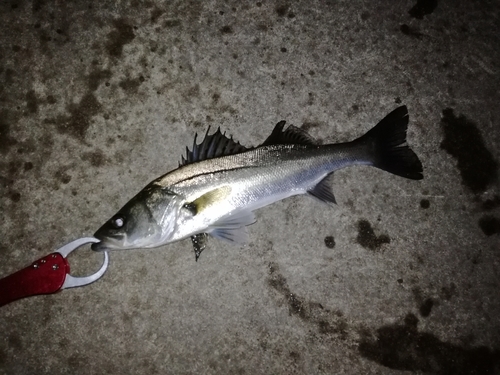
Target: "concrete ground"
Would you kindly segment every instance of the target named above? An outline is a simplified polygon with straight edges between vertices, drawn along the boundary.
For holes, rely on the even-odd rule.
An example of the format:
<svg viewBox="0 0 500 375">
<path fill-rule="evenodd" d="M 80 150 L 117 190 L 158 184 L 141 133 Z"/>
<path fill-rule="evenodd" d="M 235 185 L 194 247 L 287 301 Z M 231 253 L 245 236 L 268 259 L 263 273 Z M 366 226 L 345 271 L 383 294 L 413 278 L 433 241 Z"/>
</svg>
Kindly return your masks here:
<svg viewBox="0 0 500 375">
<path fill-rule="evenodd" d="M 176 167 L 186 144 L 190 146 L 195 133 L 220 126 L 244 145 L 259 145 L 282 118 L 306 129 L 324 142 L 340 142 L 359 136 L 401 103 L 410 109 L 409 143 L 423 162 L 425 179 L 412 182 L 369 167 L 350 168 L 336 173 L 333 183 L 338 205 L 332 208 L 307 197 L 291 198 L 257 211 L 258 222 L 250 228 L 250 244 L 235 246 L 212 239 L 197 263 L 189 239 L 159 249 L 112 252 L 110 267 L 102 279 L 90 286 L 21 300 L 0 308 L 0 374 L 491 374 L 500 373 L 500 190 L 497 175 L 500 158 L 500 7 L 498 1 L 298 1 L 294 2 L 188 1 L 65 2 L 12 0 L 0 2 L 0 277 L 16 271 L 73 239 L 90 235 L 149 181 Z M 69 257 L 76 276 L 97 270 L 103 257 L 86 248 Z"/>
</svg>

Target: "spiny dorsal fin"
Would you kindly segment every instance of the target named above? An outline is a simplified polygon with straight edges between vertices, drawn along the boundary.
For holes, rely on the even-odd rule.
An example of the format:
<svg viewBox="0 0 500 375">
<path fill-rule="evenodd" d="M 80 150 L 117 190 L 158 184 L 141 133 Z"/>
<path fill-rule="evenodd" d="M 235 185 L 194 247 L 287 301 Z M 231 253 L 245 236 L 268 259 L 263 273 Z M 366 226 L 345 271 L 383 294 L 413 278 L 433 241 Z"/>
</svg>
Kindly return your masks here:
<svg viewBox="0 0 500 375">
<path fill-rule="evenodd" d="M 182 159 L 178 166 L 181 166 L 204 160 L 215 158 L 222 156 L 237 154 L 249 150 L 244 146 L 243 146 L 231 138 L 227 137 L 224 132 L 222 134 L 219 127 L 213 135 L 208 135 L 210 128 L 209 126 L 203 141 L 199 144 L 196 143 L 198 134 L 196 134 L 194 138 L 192 150 L 186 147 L 186 157 L 182 156 Z"/>
<path fill-rule="evenodd" d="M 286 121 L 279 121 L 276 125 L 271 134 L 265 141 L 261 146 L 280 144 L 291 144 L 314 145 L 318 145 L 317 141 L 312 137 L 304 130 L 294 126 L 295 125 L 291 125 L 284 131 L 283 131 Z"/>
</svg>

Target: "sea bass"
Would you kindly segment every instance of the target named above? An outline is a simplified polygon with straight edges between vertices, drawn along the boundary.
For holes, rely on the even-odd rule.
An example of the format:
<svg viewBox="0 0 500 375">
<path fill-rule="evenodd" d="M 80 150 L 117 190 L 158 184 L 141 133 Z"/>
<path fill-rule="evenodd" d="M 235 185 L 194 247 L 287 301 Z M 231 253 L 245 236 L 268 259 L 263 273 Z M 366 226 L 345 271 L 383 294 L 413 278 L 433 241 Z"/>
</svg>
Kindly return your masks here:
<svg viewBox="0 0 500 375">
<path fill-rule="evenodd" d="M 260 208 L 294 195 L 308 194 L 326 203 L 336 203 L 331 187 L 333 173 L 341 168 L 357 165 L 370 165 L 399 176 L 416 180 L 423 179 L 422 164 L 415 153 L 405 144 L 409 117 L 406 106 L 401 106 L 389 114 L 367 133 L 351 142 L 321 145 L 305 131 L 292 125 L 284 131 L 285 121 L 279 122 L 264 143 L 254 148 L 247 148 L 222 134 L 219 129 L 212 136 L 207 132 L 203 141 L 198 145 L 196 134 L 191 151 L 186 147 L 186 157 L 182 157 L 179 167 L 151 182 L 112 217 L 93 235 L 101 241 L 92 245 L 93 250 L 106 250 L 144 248 L 153 248 L 184 239 L 191 238 L 197 260 L 205 247 L 207 235 L 237 243 L 245 243 L 248 239 L 246 227 L 255 222 L 254 211 Z"/>
</svg>

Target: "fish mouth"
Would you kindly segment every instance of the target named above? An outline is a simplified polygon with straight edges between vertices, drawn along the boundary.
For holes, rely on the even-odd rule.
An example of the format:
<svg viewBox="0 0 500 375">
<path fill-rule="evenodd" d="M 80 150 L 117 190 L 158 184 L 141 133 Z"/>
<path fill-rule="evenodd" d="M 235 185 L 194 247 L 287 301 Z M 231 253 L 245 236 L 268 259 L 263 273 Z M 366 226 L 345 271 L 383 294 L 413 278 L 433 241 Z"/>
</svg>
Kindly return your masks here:
<svg viewBox="0 0 500 375">
<path fill-rule="evenodd" d="M 91 245 L 91 249 L 94 251 L 99 252 L 111 250 L 115 250 L 128 249 L 126 237 L 121 235 L 105 236 L 100 237 L 97 231 L 94 237 L 100 241 Z"/>
<path fill-rule="evenodd" d="M 108 250 L 110 250 L 110 249 L 105 243 L 101 241 L 102 242 L 93 243 L 91 246 L 91 248 L 93 251 L 100 252 Z"/>
<path fill-rule="evenodd" d="M 93 251 L 100 252 L 109 250 L 122 249 L 123 247 L 125 237 L 126 238 L 124 234 L 120 234 L 110 233 L 102 228 L 95 232 L 94 237 L 100 242 L 94 243 L 90 246 Z"/>
<path fill-rule="evenodd" d="M 96 238 L 100 240 L 100 242 L 94 243 L 90 246 L 93 251 L 100 252 L 104 251 L 121 249 L 125 248 L 121 242 L 120 241 L 116 241 L 116 242 L 111 238 L 101 239 L 97 237 Z"/>
</svg>

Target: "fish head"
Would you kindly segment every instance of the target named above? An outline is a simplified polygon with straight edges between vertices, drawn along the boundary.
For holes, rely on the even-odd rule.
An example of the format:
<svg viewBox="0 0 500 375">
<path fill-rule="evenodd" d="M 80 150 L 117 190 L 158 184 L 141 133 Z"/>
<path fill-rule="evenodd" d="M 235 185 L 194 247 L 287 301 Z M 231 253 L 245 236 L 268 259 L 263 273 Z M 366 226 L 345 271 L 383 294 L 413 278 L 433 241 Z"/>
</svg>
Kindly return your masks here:
<svg viewBox="0 0 500 375">
<path fill-rule="evenodd" d="M 100 242 L 92 244 L 92 249 L 96 251 L 115 250 L 158 247 L 169 242 L 175 231 L 178 213 L 182 204 L 182 199 L 177 195 L 159 186 L 149 185 L 133 198 L 104 224 L 97 231 L 94 235 Z"/>
</svg>

